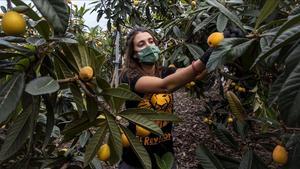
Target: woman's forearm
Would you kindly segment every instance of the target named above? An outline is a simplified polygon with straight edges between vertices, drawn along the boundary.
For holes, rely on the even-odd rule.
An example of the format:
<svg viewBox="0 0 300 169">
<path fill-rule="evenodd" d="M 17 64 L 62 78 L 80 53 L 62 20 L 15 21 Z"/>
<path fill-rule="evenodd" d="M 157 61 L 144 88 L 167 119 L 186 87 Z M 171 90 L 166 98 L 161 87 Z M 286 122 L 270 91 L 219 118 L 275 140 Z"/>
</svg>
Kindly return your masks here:
<svg viewBox="0 0 300 169">
<path fill-rule="evenodd" d="M 165 84 L 164 86 L 166 86 L 168 91 L 171 92 L 175 91 L 176 90 L 181 87 L 187 83 L 191 81 L 200 73 L 204 70 L 205 70 L 205 65 L 199 60 L 198 60 L 194 62 L 194 63 L 187 67 L 183 68 L 182 68 L 174 73 L 164 78 L 163 80 Z M 193 67 L 194 65 L 194 69 Z"/>
</svg>

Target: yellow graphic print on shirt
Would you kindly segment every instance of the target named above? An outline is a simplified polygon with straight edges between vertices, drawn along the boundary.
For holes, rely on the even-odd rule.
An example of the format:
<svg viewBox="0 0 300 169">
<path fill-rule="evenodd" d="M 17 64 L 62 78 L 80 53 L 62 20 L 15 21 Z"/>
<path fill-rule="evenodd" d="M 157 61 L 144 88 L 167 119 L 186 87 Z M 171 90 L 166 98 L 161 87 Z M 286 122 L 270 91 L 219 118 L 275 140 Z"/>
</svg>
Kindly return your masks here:
<svg viewBox="0 0 300 169">
<path fill-rule="evenodd" d="M 158 111 L 161 113 L 170 113 L 171 115 L 173 108 L 173 98 L 172 94 L 164 93 L 160 93 L 156 94 L 151 94 L 145 95 L 138 105 L 139 108 L 146 108 Z M 170 132 L 165 132 L 163 136 L 159 136 L 155 137 L 152 138 L 147 136 L 148 137 L 141 138 L 140 136 L 140 141 L 143 142 L 144 145 L 153 145 L 157 144 L 161 142 L 167 141 L 172 139 L 172 136 Z M 155 123 L 161 128 L 165 127 L 169 122 L 168 121 L 164 121 L 156 120 Z"/>
</svg>

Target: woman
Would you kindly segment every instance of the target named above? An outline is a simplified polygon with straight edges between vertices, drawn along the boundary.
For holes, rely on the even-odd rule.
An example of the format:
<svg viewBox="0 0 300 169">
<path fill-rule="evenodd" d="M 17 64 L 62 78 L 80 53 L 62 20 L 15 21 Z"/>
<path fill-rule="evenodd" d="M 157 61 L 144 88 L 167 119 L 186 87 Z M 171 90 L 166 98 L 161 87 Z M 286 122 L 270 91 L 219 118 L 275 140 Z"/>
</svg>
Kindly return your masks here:
<svg viewBox="0 0 300 169">
<path fill-rule="evenodd" d="M 169 113 L 173 113 L 173 99 L 172 92 L 176 90 L 191 81 L 200 79 L 206 74 L 205 65 L 211 52 L 206 53 L 201 60 L 194 61 L 190 66 L 181 69 L 160 67 L 157 63 L 159 59 L 160 51 L 157 45 L 157 41 L 150 30 L 142 28 L 135 28 L 128 34 L 127 38 L 125 58 L 125 67 L 122 71 L 121 76 L 121 82 L 129 84 L 131 90 L 139 95 L 143 99 L 139 102 L 135 101 L 126 101 L 126 108 L 134 108 L 138 107 L 143 108 L 147 108 L 162 111 Z M 153 168 L 157 168 L 154 154 L 161 156 L 166 153 L 169 152 L 173 153 L 172 124 L 171 122 L 161 121 L 155 121 L 161 128 L 164 134 L 161 137 L 154 134 L 150 134 L 140 138 L 141 143 L 144 145 L 150 156 Z M 142 168 L 141 164 L 132 149 L 130 148 L 124 148 L 122 157 L 123 161 L 119 164 L 119 169 L 129 169 Z M 138 132 L 135 124 L 130 124 L 129 129 L 135 133 Z M 177 168 L 174 164 L 172 168 Z"/>
</svg>

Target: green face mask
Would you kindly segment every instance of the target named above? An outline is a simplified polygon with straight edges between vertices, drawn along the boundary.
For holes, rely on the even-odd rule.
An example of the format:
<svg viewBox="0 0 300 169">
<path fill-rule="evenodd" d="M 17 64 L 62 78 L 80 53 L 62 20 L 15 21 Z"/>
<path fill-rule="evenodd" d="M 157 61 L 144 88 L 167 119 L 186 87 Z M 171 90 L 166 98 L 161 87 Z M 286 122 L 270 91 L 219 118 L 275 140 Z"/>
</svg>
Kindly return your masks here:
<svg viewBox="0 0 300 169">
<path fill-rule="evenodd" d="M 149 46 L 145 48 L 138 53 L 138 57 L 141 63 L 150 64 L 154 64 L 157 60 L 158 62 L 160 51 L 160 50 L 156 45 L 152 45 L 150 46 Z"/>
</svg>

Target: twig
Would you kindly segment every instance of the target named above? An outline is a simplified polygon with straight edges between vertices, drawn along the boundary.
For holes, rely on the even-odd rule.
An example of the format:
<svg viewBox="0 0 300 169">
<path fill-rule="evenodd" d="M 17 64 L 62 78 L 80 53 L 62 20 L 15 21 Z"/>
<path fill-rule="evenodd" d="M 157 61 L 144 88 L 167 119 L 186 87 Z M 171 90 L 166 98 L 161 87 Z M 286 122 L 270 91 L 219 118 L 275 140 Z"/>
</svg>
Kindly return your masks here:
<svg viewBox="0 0 300 169">
<path fill-rule="evenodd" d="M 84 91 L 89 97 L 94 98 L 97 103 L 98 104 L 104 109 L 102 110 L 108 113 L 111 112 L 107 109 L 109 109 L 109 106 L 105 104 L 98 100 L 97 96 L 89 91 L 86 87 L 86 86 L 80 79 L 76 78 L 75 79 L 75 80 L 81 87 Z"/>
<path fill-rule="evenodd" d="M 76 81 L 75 77 L 70 78 L 62 79 L 57 80 L 58 83 L 64 83 L 75 82 Z"/>
</svg>

